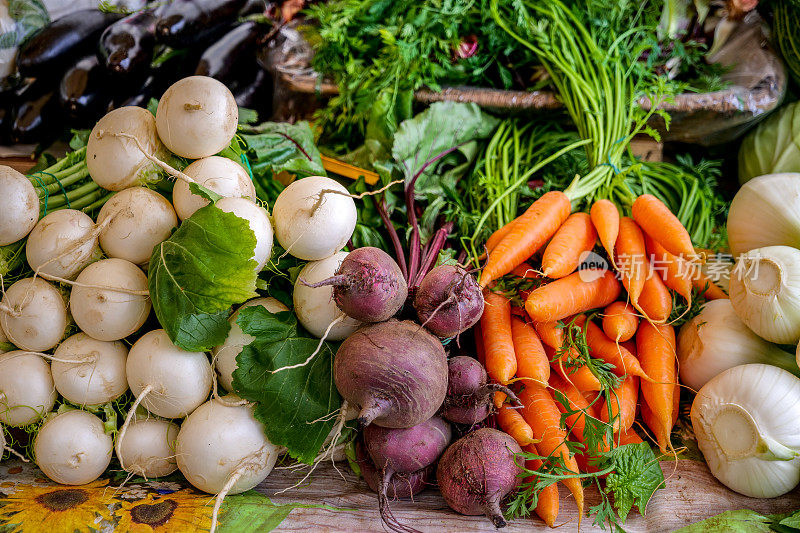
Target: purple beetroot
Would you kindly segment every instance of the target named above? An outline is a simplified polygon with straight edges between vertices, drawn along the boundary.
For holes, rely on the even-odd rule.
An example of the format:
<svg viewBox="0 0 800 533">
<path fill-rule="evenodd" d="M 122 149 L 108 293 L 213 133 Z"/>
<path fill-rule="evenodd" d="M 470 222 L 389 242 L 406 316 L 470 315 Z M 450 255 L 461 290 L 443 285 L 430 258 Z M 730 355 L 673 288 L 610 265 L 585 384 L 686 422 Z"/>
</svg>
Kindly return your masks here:
<svg viewBox="0 0 800 533">
<path fill-rule="evenodd" d="M 513 391 L 502 385 L 488 383 L 488 377 L 486 371 L 481 363 L 475 359 L 467 356 L 457 356 L 449 359 L 448 384 L 447 394 L 442 411 L 442 416 L 451 422 L 460 424 L 473 425 L 485 420 L 492 411 L 494 391 L 504 392 L 513 403 L 520 403 Z"/>
<path fill-rule="evenodd" d="M 481 289 L 474 277 L 460 266 L 442 265 L 431 270 L 423 279 L 416 291 L 413 304 L 421 323 L 435 335 L 441 338 L 451 338 L 472 327 L 480 318 L 483 312 L 484 301 Z"/>
<path fill-rule="evenodd" d="M 342 397 L 360 410 L 358 421 L 361 427 L 374 423 L 380 426 L 392 428 L 409 428 L 427 420 L 435 414 L 443 403 L 447 391 L 448 369 L 446 354 L 439 340 L 416 323 L 391 319 L 385 322 L 363 326 L 347 338 L 340 346 L 334 359 L 334 381 Z"/>
<path fill-rule="evenodd" d="M 386 487 L 386 496 L 388 500 L 404 499 L 413 498 L 434 482 L 435 478 L 435 464 L 409 474 L 397 473 L 393 475 Z M 373 492 L 380 493 L 383 478 L 368 455 L 362 443 L 358 442 L 356 446 L 356 459 L 366 483 Z"/>
<path fill-rule="evenodd" d="M 499 505 L 505 497 L 516 489 L 520 480 L 518 476 L 522 471 L 515 461 L 515 454 L 521 453 L 521 448 L 509 435 L 495 429 L 483 428 L 468 434 L 451 445 L 440 458 L 437 469 L 437 481 L 441 492 L 448 505 L 454 510 L 465 515 L 478 515 L 485 514 L 497 528 L 504 527 L 506 523 Z"/>
<path fill-rule="evenodd" d="M 373 247 L 361 247 L 350 252 L 340 265 L 334 276 L 314 284 L 306 284 L 310 287 L 333 286 L 333 298 L 339 308 L 348 316 L 363 322 L 382 322 L 394 316 L 403 306 L 408 294 L 407 284 L 397 263 L 383 250 Z"/>
</svg>

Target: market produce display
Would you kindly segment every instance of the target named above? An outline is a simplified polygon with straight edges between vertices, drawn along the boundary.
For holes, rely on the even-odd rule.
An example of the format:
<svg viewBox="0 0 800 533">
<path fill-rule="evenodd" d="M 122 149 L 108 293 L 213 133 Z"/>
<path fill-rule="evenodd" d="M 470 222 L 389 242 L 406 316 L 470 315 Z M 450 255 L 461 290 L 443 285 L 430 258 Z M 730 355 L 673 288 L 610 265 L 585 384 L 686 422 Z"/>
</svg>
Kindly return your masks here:
<svg viewBox="0 0 800 533">
<path fill-rule="evenodd" d="M 734 142 L 717 148 L 664 144 L 651 122 L 657 117 L 667 129 L 672 117 L 659 105 L 688 91 L 712 93 L 725 87 L 727 70 L 707 60 L 738 32 L 766 20 L 791 72 L 797 72 L 789 26 L 800 12 L 793 2 L 621 2 L 570 1 L 386 2 L 367 0 L 269 5 L 241 0 L 175 0 L 134 10 L 104 5 L 49 19 L 48 11 L 3 4 L 16 25 L 13 67 L 4 70 L 9 141 L 40 141 L 35 165 L 24 173 L 0 164 L 0 461 L 33 466 L 52 483 L 78 490 L 173 482 L 166 492 L 105 500 L 65 527 L 133 530 L 134 508 L 167 509 L 162 526 L 213 531 L 274 529 L 296 506 L 348 513 L 324 500 L 289 504 L 282 512 L 256 491 L 278 472 L 290 471 L 296 485 L 281 488 L 288 497 L 326 468 L 349 469 L 372 492 L 371 527 L 409 533 L 425 528 L 393 511 L 428 490 L 477 529 L 562 526 L 622 530 L 653 501 L 669 497 L 669 468 L 698 459 L 728 494 L 768 500 L 792 493 L 800 483 L 800 162 L 793 85 L 784 105 Z M 312 121 L 270 122 L 272 74 L 256 63 L 256 54 L 291 54 L 279 36 L 291 26 L 314 46 L 313 68 L 338 88 L 319 97 Z M 508 116 L 495 109 L 447 99 L 424 106 L 414 94 L 463 84 L 494 91 L 548 89 L 562 104 L 547 114 Z M 783 532 L 798 529 L 800 511 L 781 508 L 766 517 L 744 509 L 687 527 L 687 531 L 729 531 L 750 520 Z M 28 531 L 31 524 L 15 483 L 0 483 L 0 530 Z M 177 518 L 178 499 L 200 494 L 199 514 Z M 263 521 L 230 511 L 235 500 L 264 511 Z M 55 138 L 69 143 L 65 156 L 54 157 L 46 151 Z"/>
</svg>

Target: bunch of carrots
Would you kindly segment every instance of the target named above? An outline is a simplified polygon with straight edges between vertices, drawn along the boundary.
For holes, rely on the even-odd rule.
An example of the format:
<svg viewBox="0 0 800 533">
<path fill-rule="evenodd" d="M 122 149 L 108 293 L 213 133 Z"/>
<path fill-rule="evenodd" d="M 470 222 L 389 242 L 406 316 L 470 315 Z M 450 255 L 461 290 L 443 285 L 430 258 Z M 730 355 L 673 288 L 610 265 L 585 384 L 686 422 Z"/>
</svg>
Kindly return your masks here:
<svg viewBox="0 0 800 533">
<path fill-rule="evenodd" d="M 479 282 L 484 289 L 485 309 L 476 337 L 478 354 L 492 381 L 518 388 L 521 407 L 508 404 L 500 392 L 495 397 L 497 425 L 515 439 L 525 451 L 544 457 L 559 456 L 569 473 L 591 472 L 591 455 L 619 445 L 642 441 L 632 428 L 638 411 L 664 454 L 672 450 L 670 435 L 678 413 L 679 394 L 674 327 L 668 322 L 673 309 L 673 291 L 690 305 L 694 292 L 709 300 L 728 296 L 701 273 L 693 262 L 695 253 L 688 232 L 662 202 L 652 195 L 642 195 L 632 204 L 631 217 L 621 216 L 619 208 L 606 199 L 594 202 L 589 213 L 572 213 L 569 198 L 561 192 L 547 192 L 516 219 L 496 231 L 486 243 L 487 260 Z M 585 442 L 588 417 L 609 425 L 614 442 L 603 441 L 601 448 L 577 455 L 567 442 Z M 559 505 L 556 484 L 549 485 L 539 493 L 535 512 L 549 525 L 554 527 Z M 578 270 L 582 258 L 599 243 L 614 270 Z M 580 477 L 566 477 L 561 480 L 572 494 L 582 517 L 584 498 Z M 617 377 L 609 394 L 601 394 L 608 382 L 591 362 L 597 361 Z M 541 460 L 527 463 L 527 470 L 540 470 Z M 507 286 L 517 287 L 510 295 Z M 569 413 L 563 425 L 562 413 Z"/>
</svg>

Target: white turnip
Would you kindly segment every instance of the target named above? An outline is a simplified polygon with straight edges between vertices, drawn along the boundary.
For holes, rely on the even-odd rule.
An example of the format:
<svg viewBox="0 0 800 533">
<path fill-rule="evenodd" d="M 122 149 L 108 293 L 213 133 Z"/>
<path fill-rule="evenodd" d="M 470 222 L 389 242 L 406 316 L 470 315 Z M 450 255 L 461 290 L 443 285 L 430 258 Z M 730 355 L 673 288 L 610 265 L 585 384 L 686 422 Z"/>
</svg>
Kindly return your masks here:
<svg viewBox="0 0 800 533">
<path fill-rule="evenodd" d="M 99 243 L 104 252 L 110 257 L 123 259 L 138 265 L 148 261 L 155 246 L 168 238 L 178 223 L 178 219 L 171 203 L 159 193 L 145 187 L 131 187 L 116 194 L 103 205 L 97 217 L 97 223 L 103 227 L 99 237 Z"/>
<path fill-rule="evenodd" d="M 66 399 L 76 405 L 87 406 L 101 405 L 119 398 L 128 388 L 125 372 L 126 359 L 128 350 L 124 343 L 120 341 L 109 342 L 96 340 L 83 333 L 78 333 L 65 340 L 56 348 L 51 365 L 51 369 L 56 389 Z"/>
<path fill-rule="evenodd" d="M 499 504 L 510 492 L 514 491 L 521 481 L 518 477 L 522 471 L 515 461 L 515 454 L 521 453 L 521 448 L 509 435 L 495 429 L 483 428 L 468 434 L 457 441 L 446 450 L 440 459 L 437 469 L 437 479 L 439 487 L 446 502 L 453 510 L 466 515 L 478 515 L 485 514 L 497 528 L 505 527 L 506 523 Z"/>
<path fill-rule="evenodd" d="M 171 342 L 166 332 L 162 328 L 147 333 L 134 343 L 129 352 L 126 364 L 126 373 L 129 386 L 132 392 L 146 409 L 152 413 L 165 418 L 181 418 L 186 416 L 206 400 L 212 388 L 212 370 L 206 355 L 201 352 L 190 352 L 180 349 Z"/>
<path fill-rule="evenodd" d="M 197 159 L 210 156 L 219 152 L 229 145 L 235 134 L 238 123 L 238 108 L 230 90 L 221 82 L 207 76 L 190 76 L 176 82 L 166 90 L 159 102 L 156 114 L 156 123 L 159 137 L 171 151 L 182 157 Z"/>
<path fill-rule="evenodd" d="M 226 391 L 233 392 L 233 372 L 237 367 L 236 358 L 243 348 L 254 340 L 254 337 L 243 332 L 237 322 L 240 310 L 248 307 L 260 305 L 272 314 L 289 310 L 285 305 L 272 297 L 251 299 L 240 306 L 229 318 L 231 328 L 224 343 L 212 349 L 212 358 L 219 382 Z"/>
<path fill-rule="evenodd" d="M 231 213 L 247 221 L 256 238 L 256 244 L 253 259 L 256 263 L 255 271 L 259 272 L 263 269 L 270 257 L 273 244 L 273 232 L 267 211 L 248 198 L 223 198 L 216 202 L 215 206 L 223 211 Z"/>
<path fill-rule="evenodd" d="M 66 306 L 63 295 L 56 287 L 40 278 L 25 278 L 16 282 L 7 289 L 0 305 L 0 325 L 11 342 L 20 349 L 40 352 L 49 350 L 57 345 L 64 335 L 68 321 Z"/>
<path fill-rule="evenodd" d="M 357 221 L 357 212 L 355 203 L 345 187 L 330 178 L 319 176 L 314 176 L 293 181 L 276 199 L 273 209 L 273 219 L 276 237 L 281 246 L 290 254 L 300 259 L 313 261 L 327 258 L 343 248 L 351 237 Z"/>
<path fill-rule="evenodd" d="M 80 410 L 69 410 L 53 416 L 46 421 L 36 435 L 33 449 L 36 463 L 45 475 L 55 482 L 67 485 L 81 485 L 96 480 L 109 465 L 112 455 L 112 438 L 104 432 L 104 424 L 96 415 Z"/>
<path fill-rule="evenodd" d="M 314 287 L 333 286 L 333 297 L 336 304 L 347 316 L 363 322 L 382 322 L 394 316 L 403 306 L 408 294 L 407 284 L 397 263 L 384 251 L 374 247 L 362 247 L 350 252 L 341 263 L 334 276 L 313 284 L 302 278 L 300 282 Z"/>
<path fill-rule="evenodd" d="M 97 340 L 112 341 L 123 339 L 136 331 L 143 325 L 151 310 L 151 304 L 148 294 L 147 278 L 140 268 L 127 260 L 112 258 L 95 262 L 82 271 L 77 278 L 70 297 L 70 309 L 75 322 L 82 331 Z"/>
<path fill-rule="evenodd" d="M 364 326 L 347 338 L 340 346 L 334 359 L 334 378 L 338 391 L 348 402 L 360 408 L 359 425 L 365 426 L 371 423 L 390 428 L 409 428 L 430 419 L 438 410 L 444 401 L 447 389 L 448 369 L 446 354 L 439 340 L 419 325 L 409 321 L 398 321 L 393 319 L 386 322 Z"/>
<path fill-rule="evenodd" d="M 0 355 L 0 423 L 11 426 L 24 426 L 38 421 L 53 408 L 57 397 L 51 373 L 50 367 L 44 359 L 35 353 L 20 351 L 12 351 Z"/>
<path fill-rule="evenodd" d="M 484 300 L 481 289 L 474 277 L 459 266 L 449 265 L 442 265 L 433 269 L 424 277 L 415 294 L 414 305 L 420 322 L 431 332 L 441 338 L 452 338 L 472 327 L 483 316 Z"/>
<path fill-rule="evenodd" d="M 338 307 L 333 299 L 333 288 L 329 286 L 313 287 L 307 285 L 313 285 L 334 275 L 343 261 L 347 256 L 348 252 L 339 252 L 323 260 L 307 263 L 299 273 L 298 280 L 294 285 L 293 298 L 294 310 L 301 325 L 313 335 L 319 338 L 324 337 L 328 340 L 341 340 L 352 334 L 362 323 L 345 315 Z"/>
<path fill-rule="evenodd" d="M 11 344 L 0 325 L 0 354 L 6 353 L 7 351 L 11 351 L 11 348 L 9 346 Z"/>
<path fill-rule="evenodd" d="M 146 478 L 154 478 L 166 476 L 177 470 L 177 461 L 175 457 L 175 449 L 179 426 L 169 421 L 152 417 L 135 416 L 127 428 L 123 441 L 118 441 L 115 448 L 117 457 L 125 471 Z"/>
<path fill-rule="evenodd" d="M 225 157 L 217 156 L 211 156 L 195 161 L 184 169 L 183 173 L 200 185 L 223 197 L 244 197 L 254 199 L 256 195 L 254 186 L 246 170 L 239 164 Z M 209 204 L 208 200 L 191 192 L 187 181 L 181 179 L 176 182 L 173 191 L 173 202 L 178 217 L 182 220 L 189 218 L 195 211 Z"/>
<path fill-rule="evenodd" d="M 145 109 L 134 106 L 126 106 L 111 111 L 98 121 L 89 135 L 86 150 L 86 163 L 92 180 L 101 187 L 113 191 L 120 191 L 133 186 L 141 186 L 161 180 L 164 173 L 158 166 L 148 159 L 132 138 L 119 135 L 133 136 L 151 156 L 160 159 L 166 159 L 170 156 L 158 136 L 155 119 L 151 113 Z"/>
<path fill-rule="evenodd" d="M 63 209 L 49 213 L 39 221 L 30 233 L 26 245 L 26 256 L 28 263 L 32 269 L 45 277 L 51 276 L 71 280 L 89 264 L 101 258 L 102 254 L 98 242 L 98 233 L 95 224 L 90 217 L 81 211 L 70 209 Z"/>
<path fill-rule="evenodd" d="M 0 247 L 14 243 L 25 237 L 33 228 L 39 219 L 40 211 L 40 204 L 35 188 L 25 176 L 17 171 L 5 165 L 0 165 Z"/>
</svg>

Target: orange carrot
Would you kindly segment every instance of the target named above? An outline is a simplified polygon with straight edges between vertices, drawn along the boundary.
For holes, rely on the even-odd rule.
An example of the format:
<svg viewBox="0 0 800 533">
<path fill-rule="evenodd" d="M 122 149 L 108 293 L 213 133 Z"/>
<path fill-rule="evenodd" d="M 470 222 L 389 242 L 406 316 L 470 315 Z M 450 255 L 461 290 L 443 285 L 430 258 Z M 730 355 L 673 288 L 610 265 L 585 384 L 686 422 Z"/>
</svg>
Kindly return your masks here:
<svg viewBox="0 0 800 533">
<path fill-rule="evenodd" d="M 486 287 L 494 280 L 508 273 L 531 256 L 553 236 L 569 215 L 571 207 L 570 200 L 565 194 L 555 191 L 550 191 L 534 202 L 509 230 L 492 251 L 482 272 L 480 282 L 481 287 Z"/>
<path fill-rule="evenodd" d="M 602 421 L 607 423 L 613 419 L 613 431 L 617 434 L 620 430 L 627 431 L 632 427 L 636 416 L 639 386 L 639 379 L 635 376 L 628 376 L 620 385 L 610 393 L 608 402 L 603 405 L 600 411 L 600 416 Z"/>
<path fill-rule="evenodd" d="M 611 271 L 585 270 L 570 275 L 537 288 L 528 297 L 525 304 L 525 308 L 528 314 L 534 322 L 544 322 L 557 321 L 565 318 L 594 308 L 606 306 L 616 300 L 621 290 L 619 283 Z"/>
<path fill-rule="evenodd" d="M 688 232 L 677 218 L 662 201 L 650 194 L 645 194 L 638 197 L 634 202 L 631 209 L 633 218 L 646 233 L 659 243 L 670 253 L 676 256 L 682 256 L 686 259 L 690 259 L 694 254 L 694 249 Z"/>
<path fill-rule="evenodd" d="M 632 428 L 615 438 L 620 446 L 623 445 L 637 443 L 642 443 L 643 441 L 635 431 Z"/>
<path fill-rule="evenodd" d="M 671 425 L 674 397 L 674 386 L 677 382 L 676 369 L 675 334 L 672 326 L 652 324 L 642 321 L 636 335 L 637 351 L 642 368 L 655 381 L 651 382 L 642 381 L 641 385 L 642 395 L 653 413 L 653 417 L 657 424 L 656 438 L 662 453 L 666 453 L 669 446 L 669 433 L 668 429 Z"/>
<path fill-rule="evenodd" d="M 606 307 L 603 313 L 602 326 L 604 333 L 610 338 L 619 342 L 623 342 L 631 339 L 634 335 L 638 326 L 639 320 L 632 306 L 625 302 L 617 301 Z"/>
<path fill-rule="evenodd" d="M 551 322 L 538 322 L 534 323 L 534 327 L 542 342 L 546 345 L 558 351 L 564 343 L 564 328 L 559 321 L 553 321 Z"/>
<path fill-rule="evenodd" d="M 672 311 L 672 295 L 660 276 L 653 272 L 649 264 L 647 267 L 648 272 L 638 301 L 640 309 L 645 316 L 651 320 L 660 323 L 665 323 Z"/>
<path fill-rule="evenodd" d="M 561 278 L 574 272 L 580 263 L 582 254 L 593 249 L 597 239 L 597 235 L 589 215 L 580 211 L 569 216 L 553 237 L 545 249 L 541 263 L 544 276 L 552 278 Z"/>
<path fill-rule="evenodd" d="M 570 367 L 567 363 L 567 359 L 576 355 L 573 348 L 557 357 L 555 350 L 545 345 L 545 350 L 551 361 L 551 367 L 565 380 L 572 383 L 580 392 L 593 391 L 598 391 L 602 388 L 599 381 L 585 365 Z"/>
<path fill-rule="evenodd" d="M 576 462 L 565 443 L 566 439 L 566 432 L 560 426 L 560 419 L 561 415 L 555 402 L 545 388 L 534 383 L 526 386 L 519 396 L 523 406 L 521 410 L 523 416 L 533 430 L 534 437 L 541 440 L 536 444 L 541 456 L 547 457 L 560 454 L 567 469 L 577 474 L 579 470 Z M 579 478 L 567 478 L 562 481 L 574 496 L 578 509 L 579 518 L 583 516 L 583 507 L 584 501 L 583 488 Z"/>
<path fill-rule="evenodd" d="M 505 405 L 500 407 L 496 414 L 496 418 L 500 429 L 509 435 L 522 447 L 530 444 L 534 442 L 533 432 L 531 428 L 517 409 Z"/>
<path fill-rule="evenodd" d="M 615 264 L 615 255 L 614 250 L 619 231 L 620 214 L 616 206 L 609 200 L 603 199 L 595 202 L 592 206 L 590 212 L 591 219 L 602 244 L 613 264 Z"/>
<path fill-rule="evenodd" d="M 555 527 L 555 522 L 557 518 L 559 510 L 559 495 L 556 483 L 555 482 L 543 488 L 539 493 L 535 513 L 550 527 Z M 542 467 L 543 463 L 540 459 L 526 459 L 526 469 L 533 471 L 537 471 Z M 538 455 L 541 455 L 534 444 L 530 444 L 524 447 L 524 451 Z M 525 481 L 529 483 L 536 483 L 536 475 L 528 476 Z"/>
<path fill-rule="evenodd" d="M 641 412 L 644 423 L 656 434 L 658 434 L 664 431 L 660 426 L 660 422 L 654 415 L 647 402 L 641 402 Z M 667 429 L 670 434 L 679 416 L 680 393 L 681 389 L 680 385 L 676 383 L 674 388 L 673 397 L 672 422 Z"/>
<path fill-rule="evenodd" d="M 527 262 L 523 262 L 512 270 L 511 273 L 515 276 L 525 279 L 536 279 L 540 277 L 533 267 Z"/>
<path fill-rule="evenodd" d="M 616 266 L 621 275 L 623 284 L 628 292 L 630 301 L 639 310 L 638 300 L 644 284 L 647 272 L 646 267 L 646 252 L 643 233 L 634 220 L 623 216 L 620 220 L 620 227 L 615 249 L 617 262 Z"/>
<path fill-rule="evenodd" d="M 511 317 L 512 337 L 517 360 L 517 377 L 535 380 L 542 384 L 547 383 L 550 373 L 549 360 L 539 339 L 534 328 L 517 317 Z"/>
<path fill-rule="evenodd" d="M 613 372 L 619 376 L 632 375 L 648 379 L 648 375 L 644 371 L 636 357 L 623 346 L 610 339 L 603 333 L 602 329 L 591 321 L 588 321 L 584 328 L 587 345 L 592 356 L 614 365 Z"/>
<path fill-rule="evenodd" d="M 730 298 L 727 294 L 704 274 L 699 267 L 695 265 L 691 265 L 692 270 L 690 274 L 692 285 L 695 290 L 704 291 L 703 296 L 706 300 L 723 299 Z"/>
<path fill-rule="evenodd" d="M 504 225 L 491 234 L 485 243 L 485 247 L 488 252 L 492 252 L 499 242 L 501 242 L 504 238 L 518 221 L 520 217 L 517 217 Z"/>
<path fill-rule="evenodd" d="M 570 415 L 566 419 L 566 427 L 579 442 L 584 442 L 584 432 L 586 421 L 586 417 L 594 415 L 593 411 L 583 394 L 576 388 L 557 374 L 553 374 L 550 379 L 551 392 L 559 410 L 563 413 L 567 411 L 557 396 L 557 391 L 563 394 L 569 405 L 571 411 L 581 411 Z"/>
<path fill-rule="evenodd" d="M 659 274 L 667 287 L 675 291 L 681 296 L 690 304 L 692 299 L 692 290 L 691 273 L 687 263 L 680 258 L 676 257 L 668 252 L 658 243 L 649 236 L 645 234 L 645 242 L 648 255 L 651 265 L 651 269 Z"/>
<path fill-rule="evenodd" d="M 489 377 L 494 381 L 506 385 L 514 376 L 517 370 L 517 364 L 511 329 L 511 302 L 503 296 L 490 291 L 484 291 L 485 307 L 480 323 L 485 352 L 485 364 Z"/>
<path fill-rule="evenodd" d="M 601 391 L 580 391 L 586 401 L 588 406 L 588 414 L 595 418 L 599 420 L 599 410 L 602 402 L 602 398 L 597 398 L 601 395 Z"/>
</svg>

